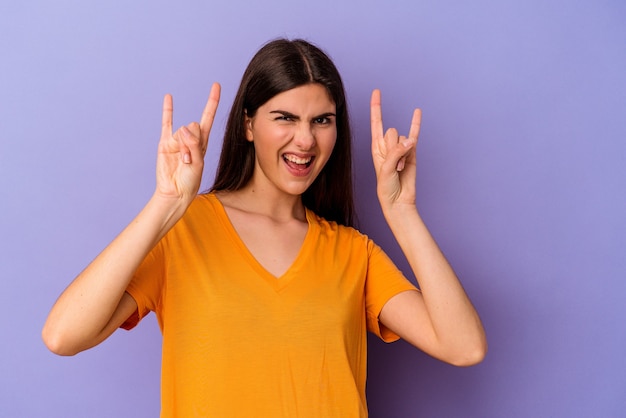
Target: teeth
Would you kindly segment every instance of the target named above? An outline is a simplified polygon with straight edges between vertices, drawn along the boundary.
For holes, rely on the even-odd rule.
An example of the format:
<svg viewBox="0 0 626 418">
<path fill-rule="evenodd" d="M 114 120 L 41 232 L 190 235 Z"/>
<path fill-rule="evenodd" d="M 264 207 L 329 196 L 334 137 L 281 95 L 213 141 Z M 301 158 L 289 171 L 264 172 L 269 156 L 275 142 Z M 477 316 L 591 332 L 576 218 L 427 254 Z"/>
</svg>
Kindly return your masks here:
<svg viewBox="0 0 626 418">
<path fill-rule="evenodd" d="M 311 161 L 311 157 L 305 158 L 300 158 L 294 155 L 285 155 L 284 158 L 289 161 L 298 164 L 306 164 L 310 162 Z"/>
</svg>

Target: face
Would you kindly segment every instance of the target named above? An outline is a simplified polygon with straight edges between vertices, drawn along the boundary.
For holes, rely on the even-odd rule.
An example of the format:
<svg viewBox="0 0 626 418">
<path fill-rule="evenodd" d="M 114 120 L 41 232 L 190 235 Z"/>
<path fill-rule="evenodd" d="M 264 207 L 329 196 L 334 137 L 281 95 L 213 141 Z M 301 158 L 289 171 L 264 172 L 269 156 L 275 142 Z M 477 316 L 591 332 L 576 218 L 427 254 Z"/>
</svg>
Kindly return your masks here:
<svg viewBox="0 0 626 418">
<path fill-rule="evenodd" d="M 254 144 L 256 157 L 254 173 L 250 183 L 259 190 L 273 190 L 291 195 L 301 195 L 311 185 L 330 157 L 335 144 L 337 135 L 336 122 L 336 107 L 325 88 L 318 84 L 307 84 L 278 94 L 261 106 L 253 117 L 245 119 L 247 140 Z"/>
</svg>

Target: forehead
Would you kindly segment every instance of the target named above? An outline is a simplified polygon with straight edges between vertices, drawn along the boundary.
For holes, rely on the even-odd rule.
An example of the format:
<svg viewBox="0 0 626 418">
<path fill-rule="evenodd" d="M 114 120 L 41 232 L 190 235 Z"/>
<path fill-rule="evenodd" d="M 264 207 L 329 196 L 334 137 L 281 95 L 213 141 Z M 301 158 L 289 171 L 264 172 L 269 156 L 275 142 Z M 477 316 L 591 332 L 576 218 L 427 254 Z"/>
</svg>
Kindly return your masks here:
<svg viewBox="0 0 626 418">
<path fill-rule="evenodd" d="M 319 84 L 306 84 L 280 93 L 268 100 L 259 110 L 271 111 L 275 109 L 305 112 L 335 112 L 335 104 L 326 88 Z"/>
</svg>

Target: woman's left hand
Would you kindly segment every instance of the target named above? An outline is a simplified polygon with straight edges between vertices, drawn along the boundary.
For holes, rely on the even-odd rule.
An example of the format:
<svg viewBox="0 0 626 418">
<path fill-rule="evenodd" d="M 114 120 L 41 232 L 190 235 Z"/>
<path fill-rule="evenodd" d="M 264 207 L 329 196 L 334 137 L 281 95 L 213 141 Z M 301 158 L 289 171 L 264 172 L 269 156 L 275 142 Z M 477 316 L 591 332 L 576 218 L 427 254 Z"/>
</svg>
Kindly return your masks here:
<svg viewBox="0 0 626 418">
<path fill-rule="evenodd" d="M 416 147 L 420 128 L 421 112 L 418 108 L 414 111 L 408 136 L 399 135 L 396 129 L 392 128 L 384 132 L 383 128 L 380 91 L 374 89 L 371 100 L 372 154 L 377 178 L 377 192 L 383 213 L 419 284 L 420 291 L 401 292 L 389 299 L 380 312 L 379 319 L 384 325 L 407 341 L 434 357 L 455 365 L 466 366 L 478 363 L 484 358 L 487 348 L 485 333 L 479 317 L 458 279 L 421 218 L 415 205 Z"/>
<path fill-rule="evenodd" d="M 380 90 L 374 90 L 371 97 L 371 116 L 372 154 L 377 180 L 377 194 L 383 209 L 399 203 L 415 205 L 416 153 L 416 147 L 420 128 L 421 116 L 421 109 L 415 109 L 411 123 L 408 136 L 399 135 L 398 131 L 394 128 L 389 128 L 385 133 L 383 129 L 381 95 Z"/>
</svg>

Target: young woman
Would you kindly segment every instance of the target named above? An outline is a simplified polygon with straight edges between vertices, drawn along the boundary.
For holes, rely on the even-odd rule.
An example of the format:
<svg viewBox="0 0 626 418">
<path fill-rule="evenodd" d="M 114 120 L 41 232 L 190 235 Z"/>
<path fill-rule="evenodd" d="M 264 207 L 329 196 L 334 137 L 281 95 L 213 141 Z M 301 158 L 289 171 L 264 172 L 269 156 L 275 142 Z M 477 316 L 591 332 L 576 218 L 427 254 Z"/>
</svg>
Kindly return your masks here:
<svg viewBox="0 0 626 418">
<path fill-rule="evenodd" d="M 127 228 L 72 282 L 55 304 L 43 329 L 43 340 L 53 352 L 68 356 L 97 345 L 120 327 L 131 328 L 150 311 L 155 311 L 163 336 L 162 391 L 162 417 L 218 416 L 225 417 L 367 417 L 365 393 L 367 329 L 388 342 L 401 338 L 440 360 L 461 366 L 479 363 L 487 351 L 482 324 L 463 288 L 422 221 L 415 206 L 415 153 L 421 114 L 416 109 L 407 137 L 392 129 L 383 132 L 380 91 L 373 91 L 371 103 L 372 152 L 378 185 L 377 192 L 384 216 L 409 262 L 421 289 L 417 291 L 376 244 L 352 227 L 351 136 L 343 83 L 333 63 L 322 51 L 304 40 L 280 40 L 268 43 L 255 55 L 245 72 L 230 113 L 215 183 L 210 193 L 198 194 L 208 138 L 219 99 L 220 85 L 214 84 L 200 122 L 184 126 L 172 133 L 173 100 L 168 94 L 164 99 L 162 133 L 158 149 L 156 189 L 152 198 Z"/>
</svg>

